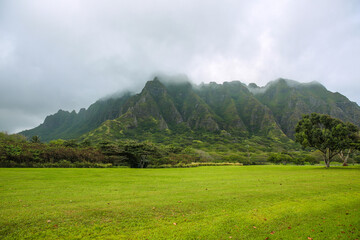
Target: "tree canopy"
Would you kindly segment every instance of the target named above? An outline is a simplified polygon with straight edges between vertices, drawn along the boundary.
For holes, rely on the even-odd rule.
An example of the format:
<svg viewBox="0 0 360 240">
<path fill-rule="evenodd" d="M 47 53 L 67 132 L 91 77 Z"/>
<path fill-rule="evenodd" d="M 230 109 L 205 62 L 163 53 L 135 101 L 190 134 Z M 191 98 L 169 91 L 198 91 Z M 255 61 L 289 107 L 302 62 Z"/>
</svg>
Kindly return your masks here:
<svg viewBox="0 0 360 240">
<path fill-rule="evenodd" d="M 358 136 L 359 128 L 351 123 L 345 123 L 338 119 L 331 117 L 327 115 L 313 113 L 309 115 L 303 115 L 302 119 L 298 123 L 295 129 L 295 137 L 296 141 L 300 143 L 304 147 L 311 147 L 317 149 L 322 152 L 324 161 L 327 168 L 328 166 L 329 168 L 332 158 L 338 154 L 342 151 L 350 148 L 355 144 L 359 143 L 359 134 Z"/>
</svg>

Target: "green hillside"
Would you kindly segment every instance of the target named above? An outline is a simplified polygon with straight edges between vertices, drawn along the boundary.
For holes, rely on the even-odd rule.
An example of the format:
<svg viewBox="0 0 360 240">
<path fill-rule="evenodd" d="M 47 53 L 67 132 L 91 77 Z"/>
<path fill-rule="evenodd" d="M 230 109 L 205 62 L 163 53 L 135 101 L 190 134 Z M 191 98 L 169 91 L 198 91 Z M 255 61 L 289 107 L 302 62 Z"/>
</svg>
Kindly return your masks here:
<svg viewBox="0 0 360 240">
<path fill-rule="evenodd" d="M 212 83 L 197 86 L 190 83 L 186 78 L 181 81 L 173 81 L 164 77 L 156 77 L 152 81 L 148 81 L 140 93 L 136 94 L 126 94 L 121 97 L 115 97 L 97 101 L 86 110 L 82 109 L 79 113 L 62 111 L 47 117 L 42 125 L 20 133 L 28 137 L 38 135 L 44 142 L 59 138 L 68 139 L 88 140 L 92 142 L 113 141 L 128 139 L 143 141 L 148 140 L 158 143 L 178 145 L 184 147 L 191 146 L 208 151 L 219 152 L 234 149 L 245 151 L 256 149 L 260 151 L 278 151 L 299 147 L 292 142 L 295 125 L 303 114 L 314 112 L 327 114 L 360 125 L 360 107 L 355 103 L 351 102 L 344 96 L 338 93 L 332 93 L 319 83 L 302 84 L 291 80 L 279 79 L 270 83 L 264 87 L 259 87 L 254 84 L 247 86 L 239 81 L 227 82 L 222 84 Z"/>
<path fill-rule="evenodd" d="M 282 132 L 269 109 L 258 101 L 241 82 L 234 82 L 222 84 L 206 84 L 196 87 L 187 82 L 176 83 L 164 82 L 157 78 L 147 83 L 142 92 L 130 98 L 123 106 L 124 113 L 118 118 L 106 121 L 97 128 L 81 136 L 79 140 L 87 140 L 93 142 L 112 141 L 130 139 L 142 141 L 147 140 L 158 143 L 170 144 L 182 147 L 191 146 L 205 151 L 213 157 L 221 153 L 221 158 L 229 152 L 248 151 L 259 154 L 265 151 L 279 151 L 296 148 L 295 144 Z"/>
<path fill-rule="evenodd" d="M 340 119 L 346 122 L 351 122 L 359 126 L 360 126 L 360 107 L 355 103 L 350 101 L 344 96 L 339 93 L 334 93 L 327 90 L 324 86 L 317 82 L 302 84 L 291 80 L 279 79 L 269 83 L 265 87 L 260 88 L 253 84 L 249 84 L 249 90 L 253 92 L 255 97 L 263 104 L 267 106 L 272 112 L 278 123 L 285 134 L 290 137 L 293 137 L 294 131 L 296 124 L 300 119 L 303 114 L 308 114 L 315 112 L 323 114 L 327 114 Z"/>
<path fill-rule="evenodd" d="M 40 136 L 42 141 L 48 141 L 61 138 L 62 139 L 71 139 L 76 138 L 85 133 L 98 127 L 105 121 L 109 119 L 114 119 L 118 117 L 122 111 L 122 105 L 128 100 L 131 95 L 127 93 L 122 96 L 99 100 L 93 104 L 87 109 L 82 109 L 77 113 L 74 111 L 71 112 L 60 110 L 55 114 L 46 117 L 44 123 L 33 129 L 23 131 L 19 134 L 29 137 L 36 135 Z"/>
</svg>

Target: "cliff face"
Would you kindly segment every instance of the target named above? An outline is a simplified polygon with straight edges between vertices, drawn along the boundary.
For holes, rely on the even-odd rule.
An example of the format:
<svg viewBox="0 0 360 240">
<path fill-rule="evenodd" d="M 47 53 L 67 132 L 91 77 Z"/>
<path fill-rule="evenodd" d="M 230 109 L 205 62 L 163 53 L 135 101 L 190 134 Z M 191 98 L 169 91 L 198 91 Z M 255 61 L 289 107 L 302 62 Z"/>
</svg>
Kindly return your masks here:
<svg viewBox="0 0 360 240">
<path fill-rule="evenodd" d="M 262 88 L 253 85 L 248 88 L 253 92 L 255 97 L 263 104 L 267 106 L 272 112 L 276 120 L 285 134 L 290 137 L 293 137 L 295 126 L 302 116 L 304 114 L 315 112 L 323 114 L 327 114 L 340 119 L 346 122 L 351 122 L 359 126 L 360 126 L 360 107 L 355 103 L 350 101 L 344 96 L 338 93 L 333 93 L 329 91 L 322 85 L 316 82 L 304 84 L 289 80 L 279 79 Z"/>
<path fill-rule="evenodd" d="M 70 112 L 61 110 L 54 114 L 46 117 L 43 123 L 34 129 L 26 130 L 19 133 L 25 136 L 30 137 L 36 135 L 40 136 L 41 141 L 49 141 L 55 139 L 69 139 L 76 138 L 83 134 L 88 132 L 98 127 L 107 120 L 118 118 L 121 114 L 123 104 L 129 99 L 131 95 L 130 93 L 125 93 L 122 97 L 112 98 L 97 101 L 86 110 L 82 109 L 77 113 L 74 111 Z"/>
<path fill-rule="evenodd" d="M 78 113 L 62 111 L 47 117 L 43 124 L 33 129 L 21 133 L 27 136 L 39 135 L 45 141 L 60 138 L 66 139 L 75 138 L 94 140 L 115 140 L 121 138 L 138 138 L 145 139 L 152 134 L 162 135 L 187 133 L 196 136 L 197 132 L 207 132 L 211 134 L 225 133 L 232 136 L 239 137 L 261 136 L 271 139 L 293 137 L 295 125 L 303 114 L 314 112 L 327 114 L 360 125 L 360 108 L 341 94 L 327 91 L 325 87 L 317 83 L 309 84 L 301 84 L 294 81 L 280 79 L 270 83 L 265 87 L 259 87 L 254 84 L 247 86 L 237 81 L 220 84 L 213 83 L 194 86 L 187 81 L 179 82 L 173 82 L 156 78 L 148 82 L 140 93 L 135 95 L 127 94 L 121 97 L 99 101 L 90 106 L 87 110 L 83 109 Z"/>
</svg>

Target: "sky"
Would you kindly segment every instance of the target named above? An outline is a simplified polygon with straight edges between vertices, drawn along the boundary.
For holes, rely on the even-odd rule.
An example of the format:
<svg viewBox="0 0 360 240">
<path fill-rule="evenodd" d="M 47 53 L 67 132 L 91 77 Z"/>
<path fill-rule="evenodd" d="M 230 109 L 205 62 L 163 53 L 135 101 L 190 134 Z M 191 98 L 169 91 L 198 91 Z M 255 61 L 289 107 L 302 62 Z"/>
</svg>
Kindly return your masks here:
<svg viewBox="0 0 360 240">
<path fill-rule="evenodd" d="M 331 91 L 341 93 L 354 102 L 360 103 L 360 0 L 224 0 L 220 1 L 206 0 L 105 0 L 101 1 L 93 0 L 0 0 L 0 131 L 11 133 L 35 127 L 42 123 L 47 115 L 54 114 L 60 109 L 72 111 L 88 106 L 104 96 L 125 90 L 138 91 L 157 74 L 186 74 L 194 84 L 238 80 L 247 84 L 253 82 L 260 86 L 280 77 L 303 82 L 318 81 Z"/>
</svg>

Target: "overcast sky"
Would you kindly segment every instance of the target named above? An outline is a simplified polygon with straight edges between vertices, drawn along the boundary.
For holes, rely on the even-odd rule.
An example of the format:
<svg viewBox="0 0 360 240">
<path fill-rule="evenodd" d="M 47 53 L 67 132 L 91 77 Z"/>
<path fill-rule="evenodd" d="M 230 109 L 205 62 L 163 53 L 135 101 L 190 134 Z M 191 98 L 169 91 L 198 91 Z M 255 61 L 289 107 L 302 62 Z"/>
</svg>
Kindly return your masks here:
<svg viewBox="0 0 360 240">
<path fill-rule="evenodd" d="M 351 101 L 360 102 L 360 0 L 354 0 L 233 0 L 214 1 L 210 0 L 102 0 L 0 0 L 0 131 L 15 132 L 40 125 L 47 115 L 55 113 L 58 109 L 78 111 L 82 107 L 87 107 L 98 99 L 114 92 L 129 89 L 137 92 L 155 73 L 185 74 L 195 83 L 215 81 L 220 83 L 226 81 L 239 80 L 245 83 L 254 82 L 261 86 L 274 79 L 282 77 L 302 82 L 318 81 L 332 91 L 337 91 L 347 96 Z"/>
</svg>

